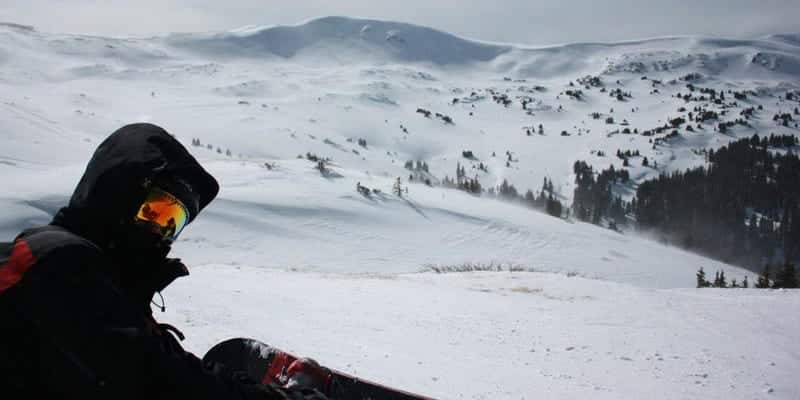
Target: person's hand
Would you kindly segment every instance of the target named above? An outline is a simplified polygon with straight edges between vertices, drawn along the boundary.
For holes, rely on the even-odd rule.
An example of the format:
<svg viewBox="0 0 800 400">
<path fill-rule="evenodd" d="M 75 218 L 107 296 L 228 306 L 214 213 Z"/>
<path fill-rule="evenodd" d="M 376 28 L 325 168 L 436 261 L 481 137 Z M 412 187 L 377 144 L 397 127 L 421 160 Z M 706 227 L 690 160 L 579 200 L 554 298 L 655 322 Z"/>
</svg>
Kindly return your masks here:
<svg viewBox="0 0 800 400">
<path fill-rule="evenodd" d="M 288 388 L 296 388 L 315 389 L 325 394 L 329 393 L 331 388 L 333 377 L 330 371 L 326 368 L 319 365 L 315 360 L 308 358 L 301 358 L 292 362 L 287 369 L 286 374 L 286 382 L 285 386 Z"/>
</svg>

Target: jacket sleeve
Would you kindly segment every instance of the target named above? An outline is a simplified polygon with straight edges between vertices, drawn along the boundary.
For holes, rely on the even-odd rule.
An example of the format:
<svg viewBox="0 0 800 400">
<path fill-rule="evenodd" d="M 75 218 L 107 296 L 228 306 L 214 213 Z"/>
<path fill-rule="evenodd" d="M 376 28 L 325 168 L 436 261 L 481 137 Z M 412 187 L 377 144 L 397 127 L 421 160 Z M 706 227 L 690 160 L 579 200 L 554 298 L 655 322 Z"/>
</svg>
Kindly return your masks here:
<svg viewBox="0 0 800 400">
<path fill-rule="evenodd" d="M 190 353 L 184 351 L 173 337 L 136 309 L 100 269 L 104 268 L 96 249 L 77 244 L 60 247 L 38 261 L 14 290 L 13 299 L 16 311 L 37 333 L 48 352 L 39 351 L 39 364 L 46 384 L 70 398 L 155 398 L 299 400 L 320 400 L 326 398 L 317 392 L 294 390 L 262 385 L 220 365 L 205 363 Z"/>
</svg>

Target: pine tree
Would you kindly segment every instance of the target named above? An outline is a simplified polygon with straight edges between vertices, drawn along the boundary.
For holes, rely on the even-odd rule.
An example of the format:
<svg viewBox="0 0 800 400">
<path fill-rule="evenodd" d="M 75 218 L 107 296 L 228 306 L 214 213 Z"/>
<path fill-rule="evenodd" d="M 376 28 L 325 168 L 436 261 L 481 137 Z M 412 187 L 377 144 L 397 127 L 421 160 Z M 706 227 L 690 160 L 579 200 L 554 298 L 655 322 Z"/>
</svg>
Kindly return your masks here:
<svg viewBox="0 0 800 400">
<path fill-rule="evenodd" d="M 479 194 L 483 193 L 482 185 L 481 185 L 477 175 L 476 175 L 472 183 L 472 193 Z"/>
<path fill-rule="evenodd" d="M 703 267 L 700 267 L 700 268 L 696 274 L 696 280 L 697 288 L 702 288 L 709 287 L 710 283 L 706 280 L 706 276 Z"/>
<path fill-rule="evenodd" d="M 724 271 L 720 271 L 719 284 L 718 288 L 719 287 L 722 288 L 726 288 L 727 286 L 727 284 L 725 276 Z"/>
<path fill-rule="evenodd" d="M 317 163 L 316 168 L 320 173 L 324 175 L 328 172 L 325 164 L 324 160 L 318 160 Z"/>
<path fill-rule="evenodd" d="M 560 218 L 563 210 L 562 204 L 556 199 L 552 193 L 548 197 L 546 204 L 546 211 L 549 215 Z"/>
<path fill-rule="evenodd" d="M 743 281 L 742 284 L 742 288 L 749 288 L 749 285 L 748 278 L 749 277 L 745 276 Z"/>
<path fill-rule="evenodd" d="M 757 282 L 755 286 L 757 288 L 769 288 L 770 286 L 770 268 L 769 264 L 766 264 L 761 275 L 758 278 Z"/>
<path fill-rule="evenodd" d="M 462 171 L 460 163 L 457 162 L 456 171 L 456 187 L 458 188 L 462 188 L 464 175 L 462 175 Z"/>
<path fill-rule="evenodd" d="M 393 191 L 395 195 L 402 198 L 403 196 L 403 189 L 400 176 L 398 177 L 393 187 Z"/>
<path fill-rule="evenodd" d="M 525 193 L 524 198 L 527 204 L 532 207 L 533 205 L 534 207 L 535 199 L 533 192 L 530 189 Z"/>
</svg>

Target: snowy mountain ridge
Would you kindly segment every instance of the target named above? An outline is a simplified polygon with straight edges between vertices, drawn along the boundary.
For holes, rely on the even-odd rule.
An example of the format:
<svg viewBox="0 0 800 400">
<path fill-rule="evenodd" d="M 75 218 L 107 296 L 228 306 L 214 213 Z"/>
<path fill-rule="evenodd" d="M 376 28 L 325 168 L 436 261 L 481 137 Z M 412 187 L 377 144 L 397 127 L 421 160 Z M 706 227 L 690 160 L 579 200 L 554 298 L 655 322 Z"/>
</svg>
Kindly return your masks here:
<svg viewBox="0 0 800 400">
<path fill-rule="evenodd" d="M 533 46 L 521 44 L 504 44 L 466 39 L 431 28 L 407 23 L 343 17 L 321 17 L 291 26 L 251 26 L 220 33 L 189 33 L 173 34 L 162 37 L 128 39 L 73 35 L 63 35 L 62 39 L 85 41 L 104 41 L 126 46 L 165 46 L 215 58 L 226 57 L 293 59 L 308 62 L 326 61 L 339 64 L 390 63 L 417 63 L 434 66 L 483 66 L 494 72 L 513 74 L 520 78 L 543 77 L 581 73 L 594 74 L 602 72 L 604 68 L 635 69 L 639 72 L 656 71 L 690 64 L 717 74 L 733 74 L 754 73 L 764 68 L 788 77 L 800 73 L 800 34 L 776 34 L 757 39 L 732 39 L 691 36 L 662 37 L 609 43 L 577 43 L 547 46 Z M 33 27 L 5 22 L 6 29 L 25 34 L 38 34 Z"/>
<path fill-rule="evenodd" d="M 797 35 L 776 35 L 754 40 L 695 37 L 663 37 L 614 43 L 580 43 L 539 47 L 482 42 L 462 38 L 430 28 L 411 24 L 340 17 L 323 17 L 292 26 L 254 27 L 248 29 L 206 36 L 180 35 L 167 38 L 167 42 L 176 46 L 215 55 L 225 54 L 252 57 L 276 56 L 286 58 L 302 58 L 322 52 L 331 59 L 343 63 L 376 62 L 425 63 L 442 66 L 454 66 L 491 63 L 497 73 L 510 73 L 522 78 L 572 73 L 597 73 L 597 66 L 589 64 L 596 57 L 617 53 L 618 60 L 610 59 L 609 63 L 619 68 L 627 68 L 623 65 L 634 61 L 640 73 L 662 69 L 676 63 L 694 63 L 702 69 L 713 70 L 719 74 L 729 71 L 741 73 L 764 67 L 783 74 L 794 75 L 800 73 L 800 49 L 797 44 Z M 643 49 L 662 49 L 652 54 L 643 54 Z M 640 60 L 626 61 L 632 54 L 636 54 Z"/>
<path fill-rule="evenodd" d="M 175 46 L 217 55 L 225 54 L 255 57 L 273 55 L 285 58 L 297 57 L 307 53 L 324 52 L 343 62 L 348 59 L 337 55 L 344 53 L 349 56 L 355 54 L 371 60 L 382 59 L 403 62 L 427 62 L 438 65 L 459 64 L 492 60 L 501 54 L 510 51 L 511 47 L 507 46 L 484 44 L 464 39 L 430 28 L 401 23 L 370 20 L 362 20 L 343 17 L 326 17 L 311 20 L 299 25 L 254 28 L 218 34 L 198 36 L 194 35 L 176 35 L 166 38 L 167 43 Z"/>
</svg>

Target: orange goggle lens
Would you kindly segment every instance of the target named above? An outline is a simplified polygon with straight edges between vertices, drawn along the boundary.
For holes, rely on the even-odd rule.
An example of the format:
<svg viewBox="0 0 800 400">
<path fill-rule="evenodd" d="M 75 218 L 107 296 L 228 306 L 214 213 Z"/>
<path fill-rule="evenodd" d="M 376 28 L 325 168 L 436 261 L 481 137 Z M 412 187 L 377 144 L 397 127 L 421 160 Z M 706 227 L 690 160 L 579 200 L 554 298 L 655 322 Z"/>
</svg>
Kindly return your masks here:
<svg viewBox="0 0 800 400">
<path fill-rule="evenodd" d="M 164 238 L 170 241 L 174 241 L 186 225 L 188 221 L 188 213 L 184 204 L 173 195 L 158 188 L 152 188 L 139 210 L 135 218 L 136 222 L 142 222 L 149 223 L 153 228 L 161 233 Z"/>
</svg>

